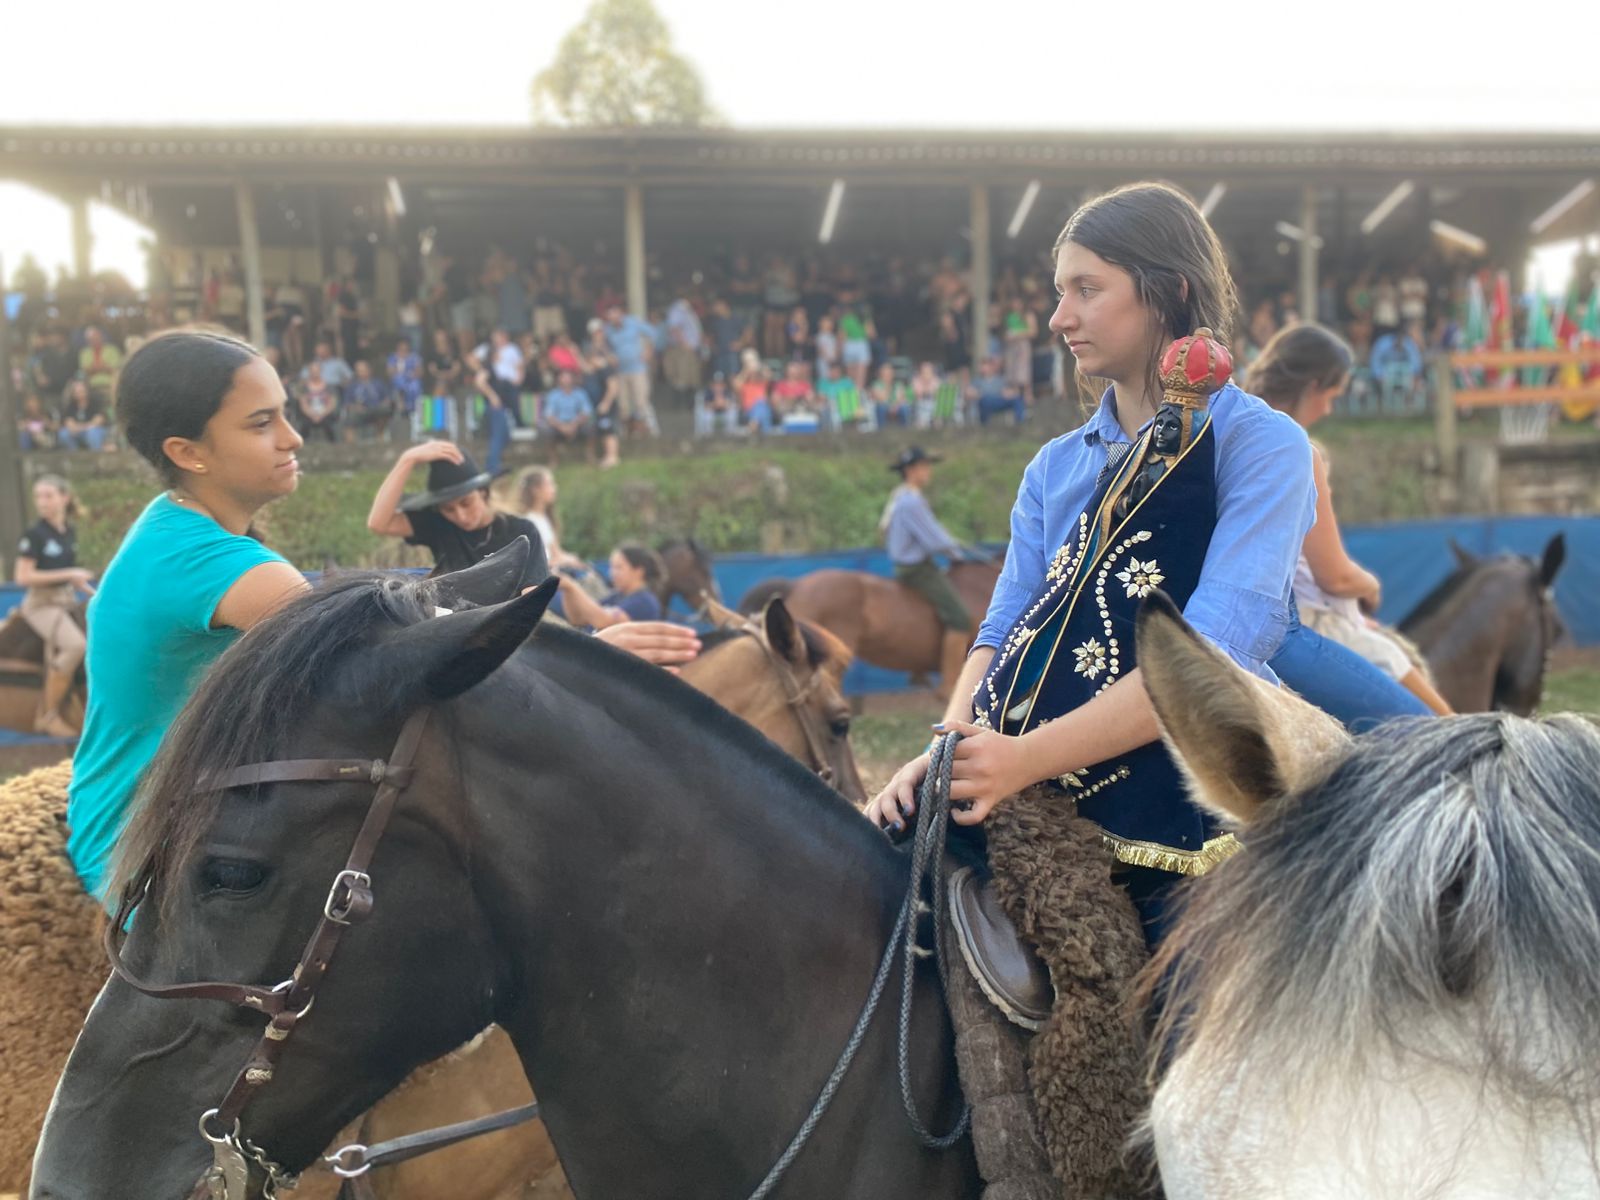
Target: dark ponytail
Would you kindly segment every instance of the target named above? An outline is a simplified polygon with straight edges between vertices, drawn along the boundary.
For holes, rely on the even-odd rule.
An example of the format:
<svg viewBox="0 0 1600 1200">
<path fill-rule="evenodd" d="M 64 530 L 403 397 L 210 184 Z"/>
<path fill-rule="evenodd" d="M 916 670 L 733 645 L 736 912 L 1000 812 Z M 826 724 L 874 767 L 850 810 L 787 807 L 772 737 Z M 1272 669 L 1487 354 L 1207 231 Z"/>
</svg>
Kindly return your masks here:
<svg viewBox="0 0 1600 1200">
<path fill-rule="evenodd" d="M 666 579 L 665 567 L 659 555 L 653 550 L 641 544 L 628 542 L 617 545 L 616 550 L 631 566 L 644 572 L 646 585 L 649 589 L 654 590 Z"/>
<path fill-rule="evenodd" d="M 261 355 L 246 342 L 223 332 L 191 328 L 168 331 L 152 338 L 131 355 L 120 372 L 116 394 L 116 410 L 127 440 L 156 470 L 170 487 L 180 483 L 181 472 L 162 447 L 170 437 L 198 440 L 232 388 L 237 371 Z"/>
<path fill-rule="evenodd" d="M 1313 323 L 1302 323 L 1282 330 L 1270 339 L 1249 367 L 1245 382 L 1246 390 L 1264 400 L 1271 406 L 1292 416 L 1309 389 L 1333 387 L 1348 377 L 1352 369 L 1353 354 L 1349 346 L 1336 334 L 1324 327 Z"/>
</svg>

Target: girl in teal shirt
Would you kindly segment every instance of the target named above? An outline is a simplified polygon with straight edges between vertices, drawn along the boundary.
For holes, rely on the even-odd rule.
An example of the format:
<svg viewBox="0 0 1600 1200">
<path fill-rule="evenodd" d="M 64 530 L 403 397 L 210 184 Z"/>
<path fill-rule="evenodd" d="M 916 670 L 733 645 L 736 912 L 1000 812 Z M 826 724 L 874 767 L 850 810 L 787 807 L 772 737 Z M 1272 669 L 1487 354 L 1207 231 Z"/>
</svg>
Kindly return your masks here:
<svg viewBox="0 0 1600 1200">
<path fill-rule="evenodd" d="M 295 490 L 300 475 L 296 454 L 302 440 L 287 421 L 285 391 L 274 369 L 250 345 L 221 333 L 180 330 L 151 339 L 128 360 L 118 381 L 116 406 L 128 443 L 155 467 L 167 486 L 132 525 L 106 572 L 88 611 L 88 706 L 85 725 L 74 759 L 68 811 L 68 854 L 89 892 L 101 897 L 109 872 L 109 859 L 145 769 L 207 666 L 240 634 L 308 586 L 298 571 L 251 535 L 252 520 L 261 507 Z"/>
</svg>

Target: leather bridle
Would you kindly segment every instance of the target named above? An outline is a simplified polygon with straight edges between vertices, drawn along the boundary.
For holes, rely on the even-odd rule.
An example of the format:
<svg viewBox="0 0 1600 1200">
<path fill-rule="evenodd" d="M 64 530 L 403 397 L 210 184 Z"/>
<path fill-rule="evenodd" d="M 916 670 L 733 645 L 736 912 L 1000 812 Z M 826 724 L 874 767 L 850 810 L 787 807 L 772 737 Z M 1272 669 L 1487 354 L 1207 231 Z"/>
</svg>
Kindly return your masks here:
<svg viewBox="0 0 1600 1200">
<path fill-rule="evenodd" d="M 192 1198 L 209 1195 L 215 1200 L 245 1200 L 251 1164 L 264 1173 L 263 1195 L 270 1200 L 279 1190 L 292 1188 L 297 1180 L 241 1134 L 241 1116 L 250 1103 L 269 1084 L 291 1036 L 308 1013 L 346 929 L 370 916 L 376 901 L 369 867 L 398 801 L 415 777 L 413 763 L 431 712 L 424 707 L 411 714 L 402 727 L 388 759 L 299 759 L 259 762 L 201 779 L 199 790 L 209 792 L 287 782 L 361 782 L 377 789 L 343 866 L 332 881 L 319 920 L 290 976 L 272 987 L 216 981 L 159 985 L 138 978 L 122 959 L 121 948 L 128 920 L 148 892 L 154 871 L 149 863 L 124 891 L 115 916 L 107 926 L 103 942 L 114 973 L 135 990 L 154 998 L 215 1000 L 258 1012 L 269 1018 L 265 1029 L 221 1101 L 198 1119 L 201 1136 L 213 1147 L 214 1165 L 194 1188 Z M 329 1159 L 337 1173 L 353 1178 L 386 1161 L 394 1161 L 537 1116 L 536 1104 L 404 1139 L 385 1159 L 377 1147 L 347 1146 Z"/>
<path fill-rule="evenodd" d="M 751 620 L 739 618 L 724 621 L 720 627 L 752 638 L 762 649 L 780 682 L 788 710 L 800 727 L 811 769 L 826 784 L 837 787 L 836 773 L 828 760 L 826 749 L 826 737 L 810 704 L 821 677 L 820 670 L 804 685 L 799 682 L 790 664 L 777 653 L 759 628 Z"/>
</svg>

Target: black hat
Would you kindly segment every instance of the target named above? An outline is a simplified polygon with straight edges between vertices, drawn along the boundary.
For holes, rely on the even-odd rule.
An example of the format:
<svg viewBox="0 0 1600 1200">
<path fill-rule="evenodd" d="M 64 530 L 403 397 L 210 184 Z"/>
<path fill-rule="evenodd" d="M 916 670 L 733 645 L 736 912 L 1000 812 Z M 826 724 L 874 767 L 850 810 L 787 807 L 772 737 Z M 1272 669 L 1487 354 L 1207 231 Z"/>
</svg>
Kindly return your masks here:
<svg viewBox="0 0 1600 1200">
<path fill-rule="evenodd" d="M 902 452 L 894 462 L 890 464 L 890 469 L 903 474 L 911 467 L 921 462 L 937 463 L 942 461 L 942 456 L 927 453 L 924 449 L 918 446 L 910 446 Z"/>
<path fill-rule="evenodd" d="M 429 465 L 427 490 L 421 493 L 404 496 L 398 507 L 401 512 L 416 512 L 447 503 L 480 489 L 489 487 L 495 476 L 480 469 L 470 456 L 463 450 L 461 463 L 457 464 L 445 459 L 434 460 Z"/>
</svg>

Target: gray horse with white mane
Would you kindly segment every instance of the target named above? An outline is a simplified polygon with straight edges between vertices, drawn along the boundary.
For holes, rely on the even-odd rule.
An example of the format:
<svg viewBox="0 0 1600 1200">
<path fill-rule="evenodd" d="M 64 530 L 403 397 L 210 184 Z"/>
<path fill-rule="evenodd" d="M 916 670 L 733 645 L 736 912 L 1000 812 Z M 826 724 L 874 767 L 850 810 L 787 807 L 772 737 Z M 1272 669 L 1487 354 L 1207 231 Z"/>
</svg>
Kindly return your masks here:
<svg viewBox="0 0 1600 1200">
<path fill-rule="evenodd" d="M 1186 629 L 1171 607 L 1154 604 L 1140 614 L 1140 661 L 1169 742 L 1183 761 L 1196 798 L 1238 824 L 1246 848 L 1188 893 L 1182 917 L 1150 967 L 1148 990 L 1163 999 L 1150 1130 L 1168 1200 L 1467 1198 L 1600 1197 L 1600 1003 L 1600 728 L 1575 715 L 1538 720 L 1492 714 L 1404 722 L 1352 740 L 1309 704 L 1248 677 Z"/>
</svg>

